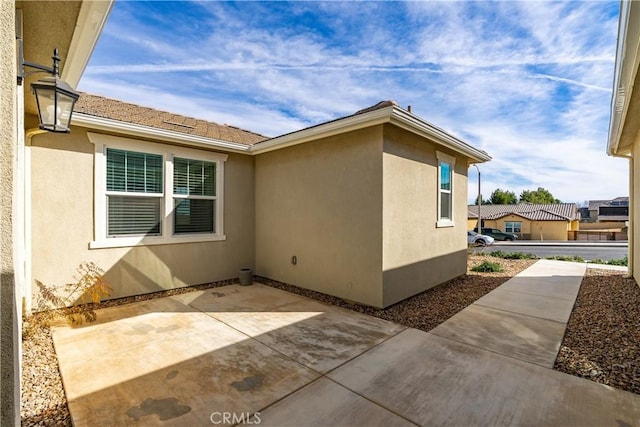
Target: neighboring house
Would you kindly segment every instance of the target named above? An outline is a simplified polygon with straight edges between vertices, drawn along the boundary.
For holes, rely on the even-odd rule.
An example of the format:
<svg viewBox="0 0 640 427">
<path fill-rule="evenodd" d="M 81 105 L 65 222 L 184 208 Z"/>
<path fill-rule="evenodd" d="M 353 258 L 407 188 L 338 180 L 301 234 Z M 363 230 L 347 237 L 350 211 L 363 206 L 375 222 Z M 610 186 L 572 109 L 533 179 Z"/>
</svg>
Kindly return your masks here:
<svg viewBox="0 0 640 427">
<path fill-rule="evenodd" d="M 629 226 L 628 230 L 629 248 L 629 272 L 638 283 L 640 268 L 640 229 L 637 225 L 640 220 L 640 185 L 640 161 L 637 156 L 640 151 L 640 90 L 636 89 L 640 83 L 640 76 L 638 72 L 640 63 L 640 2 L 622 1 L 621 4 L 612 101 L 611 106 L 611 116 L 607 147 L 607 154 L 629 160 Z"/>
<path fill-rule="evenodd" d="M 538 240 L 573 240 L 579 228 L 580 215 L 576 203 L 544 204 L 521 203 L 509 205 L 483 205 L 479 208 L 482 219 L 482 227 L 491 228 L 496 228 L 509 233 L 516 233 L 521 239 Z M 467 228 L 471 230 L 477 228 L 478 218 L 478 205 L 468 205 L 468 219 Z"/>
<path fill-rule="evenodd" d="M 628 240 L 627 228 L 629 221 L 629 197 L 618 197 L 611 200 L 589 200 L 588 207 L 580 208 L 581 214 L 584 212 L 584 216 L 581 217 L 580 229 L 577 238 L 579 240 L 617 240 L 621 241 Z"/>
<path fill-rule="evenodd" d="M 611 200 L 590 200 L 588 208 L 588 217 L 582 217 L 582 221 L 595 222 L 614 222 L 623 223 L 629 219 L 629 197 L 618 197 Z"/>
</svg>

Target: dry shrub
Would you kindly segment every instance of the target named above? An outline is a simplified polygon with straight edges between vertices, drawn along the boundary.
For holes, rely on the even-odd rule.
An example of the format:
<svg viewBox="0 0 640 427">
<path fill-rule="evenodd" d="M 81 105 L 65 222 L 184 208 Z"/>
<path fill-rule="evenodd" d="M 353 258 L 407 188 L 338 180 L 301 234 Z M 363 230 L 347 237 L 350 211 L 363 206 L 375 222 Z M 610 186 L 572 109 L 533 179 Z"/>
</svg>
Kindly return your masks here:
<svg viewBox="0 0 640 427">
<path fill-rule="evenodd" d="M 48 286 L 37 280 L 35 282 L 40 292 L 34 308 L 35 314 L 26 320 L 24 334 L 29 335 L 31 328 L 48 327 L 56 320 L 63 319 L 74 325 L 78 325 L 84 322 L 92 322 L 96 320 L 97 316 L 93 308 L 104 298 L 111 294 L 112 289 L 104 280 L 104 271 L 92 262 L 83 262 L 77 267 L 73 282 L 65 285 L 61 288 L 57 289 Z"/>
</svg>

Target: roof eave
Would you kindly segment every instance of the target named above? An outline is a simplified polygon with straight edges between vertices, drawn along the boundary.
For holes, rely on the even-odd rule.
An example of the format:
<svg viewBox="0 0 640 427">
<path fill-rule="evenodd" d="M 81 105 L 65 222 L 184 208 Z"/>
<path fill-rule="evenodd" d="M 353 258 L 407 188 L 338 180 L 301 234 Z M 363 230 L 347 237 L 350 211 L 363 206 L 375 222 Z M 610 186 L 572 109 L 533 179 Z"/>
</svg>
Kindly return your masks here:
<svg viewBox="0 0 640 427">
<path fill-rule="evenodd" d="M 77 126 L 83 127 L 95 130 L 99 130 L 126 136 L 132 136 L 151 139 L 186 146 L 200 148 L 215 149 L 245 154 L 249 154 L 251 146 L 243 144 L 226 141 L 194 135 L 190 135 L 178 132 L 141 125 L 124 122 L 106 118 L 74 112 L 72 116 L 71 124 Z"/>
<path fill-rule="evenodd" d="M 436 142 L 452 150 L 468 157 L 472 161 L 469 163 L 481 163 L 489 161 L 492 159 L 486 152 L 475 148 L 457 138 L 434 126 L 415 115 L 398 107 L 393 107 L 393 111 L 391 123 Z"/>
<path fill-rule="evenodd" d="M 414 115 L 396 106 L 390 106 L 368 112 L 351 116 L 341 119 L 305 129 L 268 140 L 252 146 L 251 150 L 252 154 L 260 154 L 291 146 L 300 144 L 315 140 L 380 124 L 389 123 L 431 140 L 441 145 L 466 156 L 470 159 L 470 163 L 479 163 L 491 160 L 490 156 L 485 152 L 477 149 L 452 136 Z"/>
<path fill-rule="evenodd" d="M 366 113 L 358 114 L 341 119 L 329 122 L 270 139 L 252 146 L 251 151 L 254 154 L 260 154 L 304 143 L 322 138 L 330 137 L 335 135 L 389 122 L 393 111 L 393 107 L 387 107 Z"/>
<path fill-rule="evenodd" d="M 60 78 L 76 88 L 91 56 L 112 8 L 114 0 L 99 1 L 83 1 L 80 10 L 73 33 L 68 52 Z"/>
<path fill-rule="evenodd" d="M 611 156 L 630 156 L 630 147 L 621 147 L 620 143 L 625 129 L 626 118 L 633 94 L 634 84 L 640 59 L 638 52 L 640 45 L 637 22 L 631 22 L 631 10 L 639 5 L 626 1 L 621 1 L 618 30 L 613 88 L 610 107 L 611 111 L 606 153 Z"/>
</svg>

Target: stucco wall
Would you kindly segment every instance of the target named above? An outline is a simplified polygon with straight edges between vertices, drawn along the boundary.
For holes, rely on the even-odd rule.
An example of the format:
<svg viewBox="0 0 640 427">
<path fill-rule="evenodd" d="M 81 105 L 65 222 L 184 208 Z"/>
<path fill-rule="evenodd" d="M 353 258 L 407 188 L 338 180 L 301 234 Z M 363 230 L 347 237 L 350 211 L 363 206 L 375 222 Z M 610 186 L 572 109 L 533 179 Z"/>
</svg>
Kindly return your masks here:
<svg viewBox="0 0 640 427">
<path fill-rule="evenodd" d="M 438 165 L 436 149 L 454 157 L 454 154 L 413 134 L 392 126 L 384 126 L 383 179 L 383 270 L 384 290 L 383 305 L 387 306 L 466 273 L 467 179 L 467 159 L 460 156 L 456 158 L 453 183 L 455 227 L 436 227 L 438 195 Z"/>
<path fill-rule="evenodd" d="M 16 98 L 15 9 L 14 0 L 0 0 L 0 74 L 0 379 L 0 425 L 20 425 L 19 391 L 19 340 L 18 335 L 20 314 L 19 309 L 20 305 L 15 303 L 17 294 L 15 290 L 13 228 L 12 216 L 13 210 L 15 153 L 17 125 Z"/>
<path fill-rule="evenodd" d="M 531 221 L 527 219 L 520 216 L 514 215 L 508 215 L 500 219 L 494 220 L 483 220 L 485 228 L 496 228 L 505 231 L 505 222 L 521 222 L 521 235 L 526 236 L 528 239 L 531 234 Z"/>
<path fill-rule="evenodd" d="M 571 229 L 571 222 L 567 221 L 531 221 L 525 218 L 515 215 L 509 215 L 496 220 L 483 220 L 486 228 L 496 228 L 505 231 L 505 222 L 517 221 L 521 221 L 521 234 L 523 239 L 536 240 L 568 240 L 568 233 Z M 574 224 L 577 228 L 578 224 L 576 220 Z"/>
<path fill-rule="evenodd" d="M 257 274 L 310 289 L 375 306 L 382 305 L 382 156 L 382 127 L 378 126 L 261 154 L 256 157 L 256 270 Z M 297 256 L 297 265 L 292 264 L 292 256 Z"/>
<path fill-rule="evenodd" d="M 531 240 L 568 240 L 568 233 L 570 226 L 570 222 L 560 221 L 531 221 Z"/>
<path fill-rule="evenodd" d="M 605 231 L 614 230 L 619 230 L 626 226 L 626 221 L 613 221 L 609 222 L 579 222 L 579 230 L 607 230 Z"/>
<path fill-rule="evenodd" d="M 112 297 L 119 297 L 237 277 L 239 268 L 254 267 L 254 178 L 253 157 L 231 153 L 225 164 L 224 214 L 226 241 L 143 246 L 122 248 L 88 249 L 94 235 L 93 212 L 94 146 L 89 142 L 85 129 L 73 128 L 71 134 L 66 135 L 46 133 L 32 138 L 31 156 L 32 204 L 32 277 L 50 286 L 63 285 L 71 280 L 77 266 L 84 261 L 92 261 L 106 271 L 106 279 L 114 289 Z"/>
</svg>

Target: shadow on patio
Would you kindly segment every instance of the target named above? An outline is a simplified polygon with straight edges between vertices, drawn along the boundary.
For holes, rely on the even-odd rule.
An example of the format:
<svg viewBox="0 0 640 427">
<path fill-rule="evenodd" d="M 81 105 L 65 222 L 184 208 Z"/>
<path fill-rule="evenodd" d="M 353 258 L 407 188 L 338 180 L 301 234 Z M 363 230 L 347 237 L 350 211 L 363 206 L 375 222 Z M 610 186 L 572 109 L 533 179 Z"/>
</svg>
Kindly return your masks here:
<svg viewBox="0 0 640 427">
<path fill-rule="evenodd" d="M 65 389 L 74 425 L 123 425 L 138 421 L 144 424 L 183 425 L 201 425 L 223 420 L 224 413 L 229 413 L 244 419 L 310 383 L 324 374 L 405 329 L 399 325 L 351 312 L 258 284 L 246 287 L 234 285 L 199 291 L 101 310 L 97 322 L 80 328 L 56 327 L 53 335 Z M 357 402 L 378 420 L 397 416 L 351 392 L 350 406 Z"/>
</svg>

